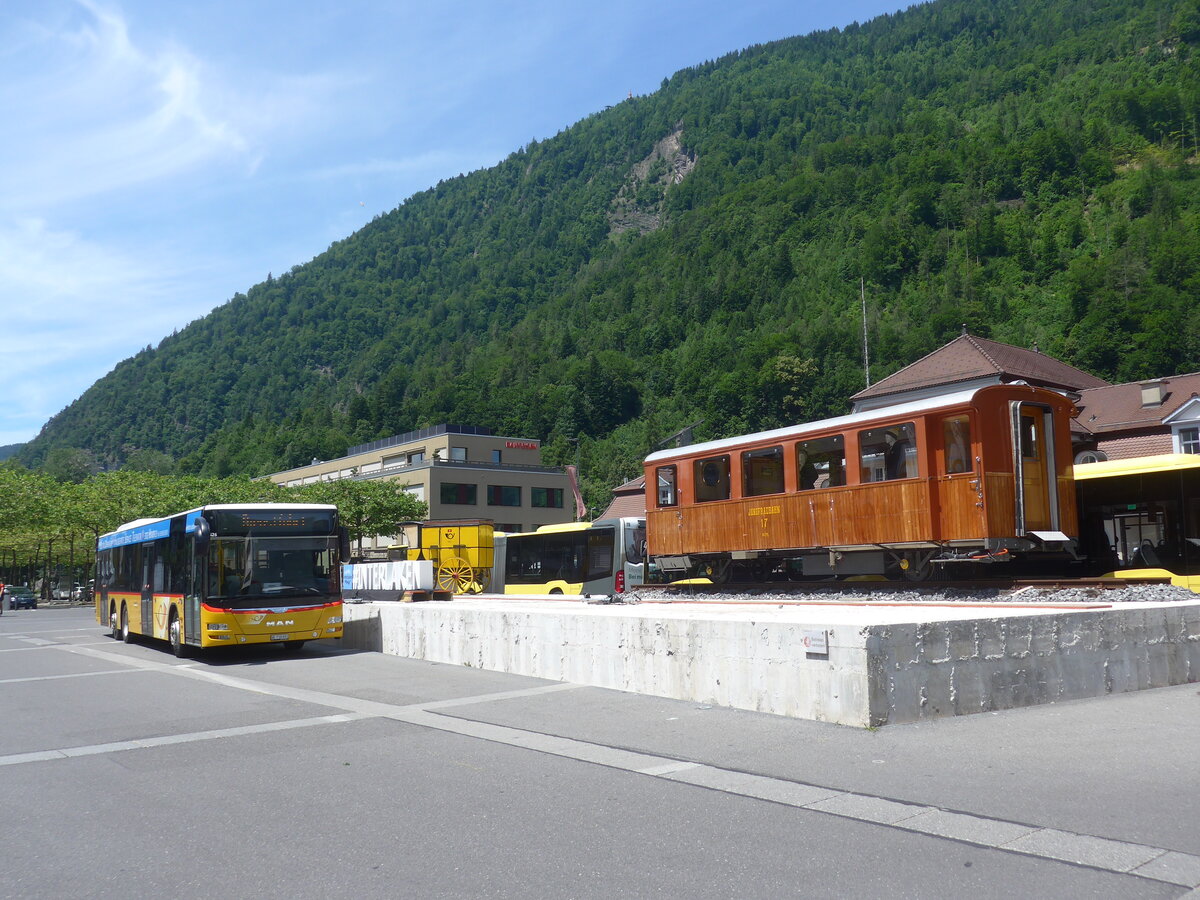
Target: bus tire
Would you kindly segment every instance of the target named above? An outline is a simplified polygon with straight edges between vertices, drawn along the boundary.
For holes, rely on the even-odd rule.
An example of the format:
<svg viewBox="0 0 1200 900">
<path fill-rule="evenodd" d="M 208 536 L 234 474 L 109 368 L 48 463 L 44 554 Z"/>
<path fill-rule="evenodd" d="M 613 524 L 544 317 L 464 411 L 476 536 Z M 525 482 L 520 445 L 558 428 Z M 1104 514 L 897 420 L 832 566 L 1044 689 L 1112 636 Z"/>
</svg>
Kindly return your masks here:
<svg viewBox="0 0 1200 900">
<path fill-rule="evenodd" d="M 168 628 L 168 635 L 171 648 L 175 657 L 180 658 L 186 658 L 188 654 L 188 647 L 183 643 L 181 624 L 179 617 L 173 610 L 172 612 Z"/>
<path fill-rule="evenodd" d="M 111 637 L 115 640 L 120 639 L 121 635 L 120 624 L 115 605 L 110 609 L 110 623 Z"/>
<path fill-rule="evenodd" d="M 124 604 L 121 609 L 121 615 L 120 619 L 121 625 L 121 639 L 125 644 L 129 644 L 133 643 L 133 634 L 130 628 L 127 610 L 127 608 Z"/>
</svg>

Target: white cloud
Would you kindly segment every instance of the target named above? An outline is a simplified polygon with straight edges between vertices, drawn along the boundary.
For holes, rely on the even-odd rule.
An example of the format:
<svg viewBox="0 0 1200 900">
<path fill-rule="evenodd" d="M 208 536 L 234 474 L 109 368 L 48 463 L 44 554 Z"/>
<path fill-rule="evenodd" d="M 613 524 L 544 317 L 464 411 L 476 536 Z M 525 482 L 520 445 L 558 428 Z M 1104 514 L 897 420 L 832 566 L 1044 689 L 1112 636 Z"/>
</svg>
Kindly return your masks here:
<svg viewBox="0 0 1200 900">
<path fill-rule="evenodd" d="M 57 205 L 186 172 L 204 163 L 252 160 L 257 152 L 254 136 L 247 131 L 246 122 L 254 120 L 253 105 L 231 97 L 192 54 L 167 42 L 145 49 L 132 42 L 127 24 L 116 12 L 91 0 L 80 0 L 76 15 L 25 28 L 15 50 L 0 60 L 0 108 L 6 108 L 9 131 L 22 137 L 0 147 L 0 207 L 37 213 Z"/>
<path fill-rule="evenodd" d="M 117 361 L 144 345 L 155 343 L 190 316 L 181 303 L 191 299 L 183 279 L 165 278 L 160 272 L 146 269 L 138 260 L 89 241 L 72 232 L 51 230 L 42 220 L 26 219 L 11 227 L 0 227 L 0 319 L 4 322 L 0 376 L 0 445 L 28 440 L 65 401 L 57 398 L 78 396 Z"/>
</svg>

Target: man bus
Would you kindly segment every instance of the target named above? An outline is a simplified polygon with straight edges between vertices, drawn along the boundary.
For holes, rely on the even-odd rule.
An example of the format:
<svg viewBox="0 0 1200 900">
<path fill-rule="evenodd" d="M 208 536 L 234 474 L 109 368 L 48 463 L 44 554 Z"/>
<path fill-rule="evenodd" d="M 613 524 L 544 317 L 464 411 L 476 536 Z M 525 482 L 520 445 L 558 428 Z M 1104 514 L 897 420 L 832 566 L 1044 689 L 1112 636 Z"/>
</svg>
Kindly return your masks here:
<svg viewBox="0 0 1200 900">
<path fill-rule="evenodd" d="M 311 639 L 341 637 L 343 631 L 340 564 L 348 558 L 349 542 L 334 506 L 306 504 L 214 504 L 163 518 L 135 520 L 99 538 L 97 545 L 95 598 L 96 620 L 111 627 L 113 637 L 130 643 L 136 634 L 168 641 L 176 656 L 185 656 L 190 649 L 276 642 L 293 651 Z"/>
</svg>

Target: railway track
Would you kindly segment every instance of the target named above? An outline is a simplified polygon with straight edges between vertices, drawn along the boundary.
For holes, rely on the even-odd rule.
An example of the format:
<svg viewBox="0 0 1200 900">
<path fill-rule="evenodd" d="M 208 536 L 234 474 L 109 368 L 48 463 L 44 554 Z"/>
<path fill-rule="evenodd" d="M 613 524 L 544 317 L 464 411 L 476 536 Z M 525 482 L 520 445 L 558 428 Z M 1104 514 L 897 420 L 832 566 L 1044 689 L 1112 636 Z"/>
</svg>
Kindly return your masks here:
<svg viewBox="0 0 1200 900">
<path fill-rule="evenodd" d="M 898 593 L 939 595 L 954 592 L 973 593 L 994 591 L 1004 596 L 1029 591 L 1090 590 L 1105 592 L 1138 587 L 1170 585 L 1170 578 L 1146 578 L 1054 577 L 1050 578 L 994 578 L 974 580 L 934 580 L 917 582 L 899 581 L 833 581 L 803 582 L 789 581 L 750 583 L 732 582 L 723 584 L 681 583 L 662 585 L 646 585 L 645 590 L 661 591 L 680 598 L 722 595 L 747 596 L 766 594 L 784 594 L 799 596 L 851 593 L 894 594 Z"/>
</svg>

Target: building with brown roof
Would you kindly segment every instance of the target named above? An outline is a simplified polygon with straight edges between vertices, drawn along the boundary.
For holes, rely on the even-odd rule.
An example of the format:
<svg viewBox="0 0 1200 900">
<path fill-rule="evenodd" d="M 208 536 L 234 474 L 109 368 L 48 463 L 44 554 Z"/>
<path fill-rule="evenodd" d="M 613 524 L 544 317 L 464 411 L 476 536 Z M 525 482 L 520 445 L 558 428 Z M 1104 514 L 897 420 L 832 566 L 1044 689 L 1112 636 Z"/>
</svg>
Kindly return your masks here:
<svg viewBox="0 0 1200 900">
<path fill-rule="evenodd" d="M 598 518 L 602 519 L 626 517 L 644 518 L 646 514 L 645 476 L 642 475 L 613 489 L 613 496 L 611 502 L 605 510 Z"/>
<path fill-rule="evenodd" d="M 943 393 L 1018 381 L 1069 392 L 1107 386 L 1107 382 L 1035 350 L 1028 350 L 970 335 L 964 328 L 963 333 L 953 341 L 852 396 L 853 409 L 855 413 L 939 395 Z"/>
<path fill-rule="evenodd" d="M 1077 461 L 1096 461 L 1148 456 L 1171 453 L 1200 453 L 1200 372 L 1144 381 L 1098 387 L 1081 391 L 1076 404 L 1080 412 L 1073 424 L 1073 436 L 1081 452 L 1077 454 Z"/>
</svg>

